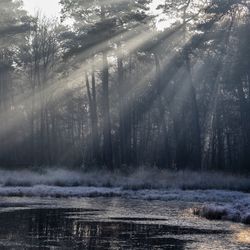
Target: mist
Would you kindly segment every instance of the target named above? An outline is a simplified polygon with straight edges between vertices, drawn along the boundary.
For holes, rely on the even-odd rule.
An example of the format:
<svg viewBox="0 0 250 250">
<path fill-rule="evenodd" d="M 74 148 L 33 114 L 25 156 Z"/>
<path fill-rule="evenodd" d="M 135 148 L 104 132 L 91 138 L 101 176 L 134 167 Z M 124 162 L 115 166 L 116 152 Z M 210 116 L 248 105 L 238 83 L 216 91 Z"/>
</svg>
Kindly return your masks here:
<svg viewBox="0 0 250 250">
<path fill-rule="evenodd" d="M 68 0 L 40 1 L 0 0 L 0 226 L 0 248 L 15 249 L 37 248 L 60 249 L 206 249 L 239 249 L 248 248 L 250 235 L 243 225 L 250 223 L 250 32 L 250 2 L 246 0 L 178 0 L 174 1 L 148 0 Z M 39 4 L 42 9 L 33 10 Z"/>
</svg>

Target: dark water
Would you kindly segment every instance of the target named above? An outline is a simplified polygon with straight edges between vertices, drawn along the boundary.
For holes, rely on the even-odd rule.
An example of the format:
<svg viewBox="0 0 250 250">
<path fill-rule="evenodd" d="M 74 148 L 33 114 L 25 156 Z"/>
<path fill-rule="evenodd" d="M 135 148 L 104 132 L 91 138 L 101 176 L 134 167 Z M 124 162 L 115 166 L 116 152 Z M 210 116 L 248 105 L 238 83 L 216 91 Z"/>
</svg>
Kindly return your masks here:
<svg viewBox="0 0 250 250">
<path fill-rule="evenodd" d="M 101 198 L 70 200 L 43 200 L 32 203 L 31 201 L 26 199 L 16 201 L 13 197 L 12 199 L 1 203 L 2 211 L 0 214 L 0 249 L 175 249 L 179 250 L 186 249 L 250 249 L 250 242 L 242 242 L 235 236 L 243 230 L 248 230 L 242 225 L 237 225 L 219 222 L 211 222 L 200 219 L 187 212 L 189 208 L 184 204 L 167 204 L 163 202 L 152 202 L 129 200 L 115 198 Z"/>
</svg>

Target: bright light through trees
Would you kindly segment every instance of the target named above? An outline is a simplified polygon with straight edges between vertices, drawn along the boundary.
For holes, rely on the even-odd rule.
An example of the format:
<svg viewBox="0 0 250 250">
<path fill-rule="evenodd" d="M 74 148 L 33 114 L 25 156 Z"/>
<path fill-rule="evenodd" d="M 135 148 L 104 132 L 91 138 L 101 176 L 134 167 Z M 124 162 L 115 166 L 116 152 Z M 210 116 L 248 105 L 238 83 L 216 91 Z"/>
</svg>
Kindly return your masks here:
<svg viewBox="0 0 250 250">
<path fill-rule="evenodd" d="M 0 135 L 3 141 L 0 159 L 4 162 L 15 165 L 20 159 L 20 153 L 24 148 L 26 153 L 22 159 L 29 165 L 52 165 L 57 164 L 95 166 L 104 165 L 111 170 L 125 166 L 152 165 L 172 169 L 215 169 L 231 171 L 247 172 L 250 159 L 247 153 L 249 148 L 248 104 L 249 100 L 248 65 L 248 45 L 249 1 L 237 0 L 220 1 L 182 0 L 175 1 L 137 0 L 108 0 L 102 1 L 81 0 L 73 1 L 69 0 L 53 1 L 26 1 L 23 9 L 21 3 L 7 0 L 1 4 L 1 49 L 1 116 L 3 121 L 0 127 Z M 40 9 L 46 16 L 33 14 L 32 8 Z M 61 17 L 62 22 L 50 19 L 51 13 Z M 16 159 L 8 160 L 14 146 Z M 70 18 L 72 26 L 65 25 Z"/>
</svg>

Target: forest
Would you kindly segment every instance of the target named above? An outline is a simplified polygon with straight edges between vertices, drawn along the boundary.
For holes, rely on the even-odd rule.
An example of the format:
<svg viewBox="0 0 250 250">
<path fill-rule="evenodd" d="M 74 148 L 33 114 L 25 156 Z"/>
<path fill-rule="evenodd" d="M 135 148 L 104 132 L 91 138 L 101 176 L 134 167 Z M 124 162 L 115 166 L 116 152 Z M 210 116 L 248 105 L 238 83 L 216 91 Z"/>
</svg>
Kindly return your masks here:
<svg viewBox="0 0 250 250">
<path fill-rule="evenodd" d="M 214 170 L 248 174 L 250 169 L 250 0 L 165 0 L 161 1 L 149 0 L 60 0 L 61 12 L 60 20 L 44 17 L 40 12 L 34 17 L 26 12 L 21 0 L 0 0 L 0 166 L 8 169 L 61 166 L 72 168 L 105 168 L 109 170 L 136 168 L 140 166 L 149 166 L 172 170 Z"/>
</svg>

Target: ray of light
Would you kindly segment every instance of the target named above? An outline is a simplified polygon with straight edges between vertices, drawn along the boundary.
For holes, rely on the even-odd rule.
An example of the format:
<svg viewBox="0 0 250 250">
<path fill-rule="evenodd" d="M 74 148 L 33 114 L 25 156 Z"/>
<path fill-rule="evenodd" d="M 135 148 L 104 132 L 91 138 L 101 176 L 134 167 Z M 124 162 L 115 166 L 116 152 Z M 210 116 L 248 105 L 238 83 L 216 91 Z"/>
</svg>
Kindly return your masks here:
<svg viewBox="0 0 250 250">
<path fill-rule="evenodd" d="M 64 90 L 64 86 L 67 86 L 69 80 L 72 85 L 79 84 L 83 78 L 83 71 L 90 71 L 92 67 L 88 62 L 85 62 L 67 78 L 52 82 L 52 84 L 48 86 L 40 92 L 32 96 L 27 97 L 27 94 L 20 95 L 16 100 L 15 105 L 17 107 L 26 107 L 27 109 L 26 114 L 30 113 L 29 108 L 34 101 L 35 100 L 39 100 L 40 96 L 51 96 L 52 92 L 58 96 L 60 95 L 65 91 L 59 91 L 60 89 Z M 122 39 L 120 34 L 111 39 L 112 42 L 116 42 L 120 39 L 124 40 L 124 37 L 127 37 L 127 41 L 125 38 L 124 47 L 126 48 L 127 54 L 134 52 L 145 44 L 150 43 L 155 36 L 160 33 L 153 31 L 144 31 L 145 25 L 140 25 L 139 27 L 142 32 L 134 36 L 134 31 L 129 31 L 124 33 Z M 1 118 L 7 122 L 8 124 L 0 128 L 0 134 L 5 134 L 10 131 L 22 121 L 23 117 L 17 116 L 13 117 L 13 109 L 1 114 Z M 80 56 L 86 59 L 96 51 L 103 51 L 107 46 L 108 41 L 105 41 L 86 51 Z M 173 29 L 165 31 L 161 33 L 161 39 L 166 39 L 170 37 L 174 34 L 181 29 L 182 25 L 179 25 Z M 95 60 L 95 68 L 101 70 L 102 68 L 102 60 Z M 117 54 L 117 50 L 113 48 L 107 50 L 108 54 Z M 36 105 L 36 110 L 33 111 L 36 112 L 42 108 L 41 105 Z M 124 57 L 124 53 L 119 53 L 117 56 Z"/>
<path fill-rule="evenodd" d="M 209 159 L 208 158 L 213 132 L 212 134 L 214 119 L 215 121 L 216 110 L 218 106 L 218 102 L 221 88 L 221 81 L 227 72 L 227 60 L 230 55 L 229 51 L 230 49 L 230 38 L 232 31 L 233 26 L 230 24 L 223 36 L 221 41 L 225 44 L 226 48 L 226 52 L 224 57 L 220 58 L 219 69 L 217 73 L 217 74 L 212 91 L 209 104 L 204 126 L 205 135 L 204 142 L 202 158 L 202 167 L 205 168 Z"/>
</svg>

